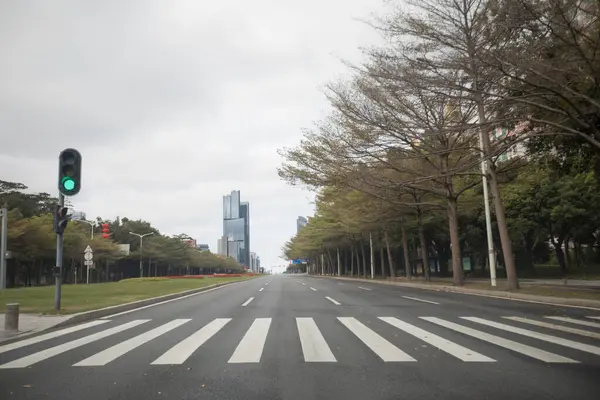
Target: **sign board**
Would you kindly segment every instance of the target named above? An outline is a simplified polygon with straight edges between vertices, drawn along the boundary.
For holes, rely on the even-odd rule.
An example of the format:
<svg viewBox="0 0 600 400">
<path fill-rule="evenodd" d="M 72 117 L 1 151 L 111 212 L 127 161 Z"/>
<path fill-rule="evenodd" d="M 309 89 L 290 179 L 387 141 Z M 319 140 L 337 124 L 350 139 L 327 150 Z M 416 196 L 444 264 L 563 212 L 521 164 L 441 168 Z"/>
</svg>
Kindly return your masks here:
<svg viewBox="0 0 600 400">
<path fill-rule="evenodd" d="M 89 266 L 93 266 L 94 262 L 91 260 L 85 260 L 84 263 L 84 265 Z"/>
<path fill-rule="evenodd" d="M 89 246 L 91 245 L 89 245 L 85 248 L 84 253 L 93 253 L 93 251 L 91 247 Z"/>
<path fill-rule="evenodd" d="M 93 258 L 93 253 L 91 253 L 87 252 L 89 253 L 84 253 L 84 259 L 87 261 L 91 261 Z"/>
</svg>

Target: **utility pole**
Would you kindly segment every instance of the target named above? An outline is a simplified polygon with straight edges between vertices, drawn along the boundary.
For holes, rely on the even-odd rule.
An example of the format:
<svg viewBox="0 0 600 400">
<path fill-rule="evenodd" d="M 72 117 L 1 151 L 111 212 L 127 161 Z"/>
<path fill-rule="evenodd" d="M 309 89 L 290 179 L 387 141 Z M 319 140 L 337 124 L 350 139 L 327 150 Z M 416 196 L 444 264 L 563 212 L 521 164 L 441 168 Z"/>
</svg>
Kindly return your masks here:
<svg viewBox="0 0 600 400">
<path fill-rule="evenodd" d="M 6 255 L 7 251 L 8 221 L 8 211 L 6 203 L 3 208 L 0 209 L 0 215 L 2 218 L 1 222 L 0 243 L 0 290 L 6 289 L 7 270 Z"/>
<path fill-rule="evenodd" d="M 140 273 L 140 277 L 143 277 L 143 238 L 146 236 L 152 235 L 155 233 L 153 232 L 149 232 L 144 234 L 140 234 L 132 232 L 128 232 L 132 235 L 136 236 L 140 238 L 140 260 L 139 265 Z"/>
<path fill-rule="evenodd" d="M 491 286 L 497 286 L 496 271 L 496 259 L 493 238 L 491 216 L 489 196 L 489 191 L 487 179 L 487 172 L 489 160 L 487 160 L 484 148 L 484 134 L 483 129 L 480 128 L 479 135 L 480 146 L 482 157 L 481 165 L 483 193 L 484 197 L 484 209 L 485 215 L 488 250 L 488 258 L 489 262 Z M 462 270 L 462 264 L 461 266 L 461 272 Z"/>
<path fill-rule="evenodd" d="M 373 244 L 372 233 L 369 233 L 370 253 L 371 274 L 371 279 L 374 279 L 374 253 Z"/>
</svg>

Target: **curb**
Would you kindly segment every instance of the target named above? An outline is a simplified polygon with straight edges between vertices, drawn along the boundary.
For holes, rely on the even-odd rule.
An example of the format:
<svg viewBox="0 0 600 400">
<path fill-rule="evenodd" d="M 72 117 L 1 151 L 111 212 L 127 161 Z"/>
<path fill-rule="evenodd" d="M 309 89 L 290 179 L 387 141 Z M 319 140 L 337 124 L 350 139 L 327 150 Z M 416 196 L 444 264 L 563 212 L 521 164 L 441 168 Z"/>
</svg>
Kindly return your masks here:
<svg viewBox="0 0 600 400">
<path fill-rule="evenodd" d="M 331 278 L 339 280 L 373 283 L 383 285 L 408 287 L 441 292 L 449 292 L 461 294 L 472 295 L 494 298 L 518 301 L 547 304 L 558 306 L 600 309 L 600 300 L 573 298 L 552 297 L 500 291 L 496 292 L 491 292 L 487 290 L 465 288 L 448 285 L 437 285 L 433 286 L 424 284 L 414 283 L 385 281 L 381 281 L 365 279 L 330 276 L 314 276 L 312 277 L 327 278 Z"/>
<path fill-rule="evenodd" d="M 219 287 L 231 285 L 243 282 L 249 279 L 238 281 L 213 284 L 208 286 L 160 296 L 136 301 L 78 313 L 74 314 L 69 318 L 47 329 L 53 329 L 104 317 L 114 314 L 135 309 L 165 301 L 200 293 L 212 289 Z"/>
</svg>

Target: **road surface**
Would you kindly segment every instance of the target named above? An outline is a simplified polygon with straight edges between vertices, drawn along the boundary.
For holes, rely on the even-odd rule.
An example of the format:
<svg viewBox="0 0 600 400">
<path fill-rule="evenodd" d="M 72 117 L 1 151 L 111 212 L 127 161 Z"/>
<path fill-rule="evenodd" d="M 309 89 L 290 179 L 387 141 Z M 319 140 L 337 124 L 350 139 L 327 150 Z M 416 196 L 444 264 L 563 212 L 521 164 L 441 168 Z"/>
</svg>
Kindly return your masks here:
<svg viewBox="0 0 600 400">
<path fill-rule="evenodd" d="M 109 399 L 230 399 L 251 400 L 286 399 L 309 400 L 484 399 L 600 399 L 600 310 L 561 307 L 474 296 L 304 276 L 279 276 L 264 277 L 223 287 L 201 294 L 49 332 L 0 345 L 0 399 L 104 400 Z"/>
</svg>

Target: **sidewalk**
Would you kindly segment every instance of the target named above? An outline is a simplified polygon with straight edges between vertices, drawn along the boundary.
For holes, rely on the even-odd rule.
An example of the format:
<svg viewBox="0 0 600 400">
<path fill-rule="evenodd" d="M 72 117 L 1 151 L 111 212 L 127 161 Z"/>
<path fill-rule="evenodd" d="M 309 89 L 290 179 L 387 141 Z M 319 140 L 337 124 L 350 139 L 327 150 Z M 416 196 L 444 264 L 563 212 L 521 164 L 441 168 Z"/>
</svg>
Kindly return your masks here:
<svg viewBox="0 0 600 400">
<path fill-rule="evenodd" d="M 53 316 L 33 314 L 20 314 L 19 319 L 19 331 L 8 331 L 4 330 L 4 324 L 5 314 L 0 312 L 0 342 L 2 342 L 13 338 L 26 336 L 48 329 L 65 321 L 72 317 L 71 315 L 57 315 Z"/>
</svg>

